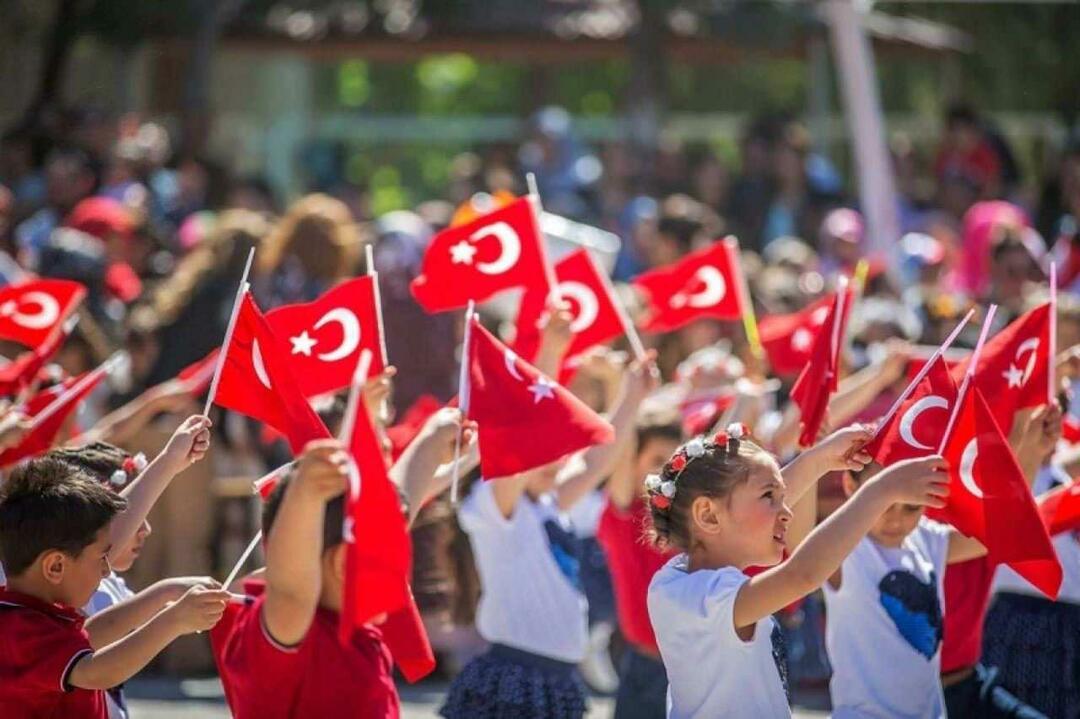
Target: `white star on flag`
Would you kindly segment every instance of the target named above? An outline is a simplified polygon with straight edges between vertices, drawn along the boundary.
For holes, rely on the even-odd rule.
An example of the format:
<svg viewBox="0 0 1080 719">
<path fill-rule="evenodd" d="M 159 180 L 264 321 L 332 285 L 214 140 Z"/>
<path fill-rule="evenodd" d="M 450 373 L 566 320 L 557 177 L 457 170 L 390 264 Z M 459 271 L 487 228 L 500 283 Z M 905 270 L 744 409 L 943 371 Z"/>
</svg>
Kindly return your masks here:
<svg viewBox="0 0 1080 719">
<path fill-rule="evenodd" d="M 1021 387 L 1023 384 L 1024 372 L 1015 366 L 1010 364 L 1009 369 L 1001 374 L 1007 380 L 1009 388 Z"/>
<path fill-rule="evenodd" d="M 292 354 L 302 354 L 306 356 L 311 356 L 312 349 L 318 342 L 311 337 L 305 329 L 300 335 L 289 338 L 292 345 Z"/>
<path fill-rule="evenodd" d="M 539 376 L 536 382 L 528 387 L 528 390 L 534 394 L 534 404 L 538 404 L 543 399 L 553 399 L 554 395 L 553 388 L 555 383 L 543 376 Z"/>
<path fill-rule="evenodd" d="M 792 336 L 791 344 L 794 349 L 799 350 L 803 350 L 810 346 L 812 340 L 812 336 L 810 332 L 804 328 L 799 328 Z"/>
<path fill-rule="evenodd" d="M 461 264 L 472 265 L 474 257 L 477 251 L 476 247 L 465 240 L 462 241 L 450 247 L 452 263 L 457 264 Z"/>
</svg>

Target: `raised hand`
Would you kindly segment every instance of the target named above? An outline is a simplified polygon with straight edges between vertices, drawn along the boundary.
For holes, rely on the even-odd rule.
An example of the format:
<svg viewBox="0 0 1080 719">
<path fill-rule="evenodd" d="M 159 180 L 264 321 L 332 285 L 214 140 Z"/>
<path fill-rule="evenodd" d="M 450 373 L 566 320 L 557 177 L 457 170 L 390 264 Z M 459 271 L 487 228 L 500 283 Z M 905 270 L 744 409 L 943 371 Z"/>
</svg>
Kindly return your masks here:
<svg viewBox="0 0 1080 719">
<path fill-rule="evenodd" d="M 221 589 L 211 589 L 200 586 L 194 586 L 186 591 L 180 598 L 165 609 L 179 634 L 199 632 L 212 628 L 220 620 L 231 597 L 230 593 Z"/>
<path fill-rule="evenodd" d="M 174 473 L 181 471 L 204 457 L 210 446 L 210 429 L 213 425 L 208 417 L 201 415 L 193 415 L 185 420 L 176 430 L 162 451 L 161 455 L 174 469 Z"/>
<path fill-rule="evenodd" d="M 872 457 L 862 449 L 872 439 L 873 435 L 869 427 L 859 424 L 855 424 L 832 433 L 806 451 L 812 453 L 818 469 L 822 474 L 833 471 L 859 471 L 872 461 Z"/>
<path fill-rule="evenodd" d="M 939 454 L 927 457 L 905 460 L 892 465 L 883 470 L 863 486 L 878 488 L 886 493 L 893 502 L 939 508 L 944 507 L 949 493 L 948 486 L 947 463 Z"/>
<path fill-rule="evenodd" d="M 339 441 L 333 440 L 317 440 L 307 444 L 297 464 L 297 474 L 294 480 L 296 490 L 311 498 L 326 502 L 343 493 L 346 488 L 350 458 Z"/>
</svg>

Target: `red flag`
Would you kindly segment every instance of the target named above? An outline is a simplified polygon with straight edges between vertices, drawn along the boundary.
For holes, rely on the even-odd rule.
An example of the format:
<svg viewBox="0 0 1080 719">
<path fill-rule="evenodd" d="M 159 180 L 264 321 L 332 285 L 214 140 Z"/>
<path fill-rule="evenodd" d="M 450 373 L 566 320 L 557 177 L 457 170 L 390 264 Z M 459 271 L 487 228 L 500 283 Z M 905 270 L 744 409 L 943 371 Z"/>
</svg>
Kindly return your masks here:
<svg viewBox="0 0 1080 719">
<path fill-rule="evenodd" d="M 621 335 L 624 331 L 620 316 L 608 293 L 606 284 L 586 249 L 580 249 L 563 258 L 554 268 L 559 296 L 569 303 L 574 318 L 570 327 L 573 336 L 563 361 L 571 366 L 578 357 L 591 348 L 605 343 Z M 520 356 L 533 359 L 539 348 L 540 334 L 538 325 L 545 309 L 549 294 L 543 287 L 537 286 L 528 289 L 523 295 L 518 315 L 515 338 L 515 350 Z"/>
<path fill-rule="evenodd" d="M 0 338 L 13 340 L 29 347 L 38 347 L 60 326 L 86 295 L 86 288 L 78 282 L 63 280 L 34 280 L 29 282 L 8 286 L 0 289 Z"/>
<path fill-rule="evenodd" d="M 674 330 L 692 321 L 705 317 L 720 319 L 737 319 L 741 317 L 739 263 L 736 249 L 728 241 L 718 241 L 708 247 L 689 254 L 677 263 L 644 273 L 632 281 L 649 299 L 649 313 L 643 327 L 644 331 L 659 332 Z"/>
<path fill-rule="evenodd" d="M 227 349 L 215 398 L 215 403 L 266 423 L 285 435 L 294 453 L 298 453 L 309 441 L 330 437 L 328 430 L 305 398 L 292 374 L 282 347 L 249 293 L 245 293 L 237 316 L 231 341 Z"/>
<path fill-rule="evenodd" d="M 798 440 L 803 447 L 811 446 L 816 440 L 825 416 L 830 395 L 837 390 L 840 367 L 839 358 L 853 295 L 850 290 L 834 292 L 832 304 L 825 322 L 817 331 L 810 358 L 791 390 L 790 397 L 800 408 L 803 429 Z"/>
<path fill-rule="evenodd" d="M 773 369 L 778 375 L 796 375 L 802 371 L 810 360 L 814 337 L 825 323 L 834 298 L 824 297 L 796 313 L 765 317 L 760 321 L 759 330 L 760 339 Z"/>
<path fill-rule="evenodd" d="M 949 373 L 947 360 L 939 355 L 920 382 L 884 426 L 880 427 L 874 440 L 864 448 L 883 467 L 905 459 L 928 456 L 936 453 L 941 445 L 957 395 L 957 388 Z"/>
<path fill-rule="evenodd" d="M 933 351 L 937 348 L 915 347 L 915 352 L 909 360 L 906 370 L 906 377 L 909 382 L 914 381 L 922 369 L 931 358 Z M 965 357 L 970 355 L 969 351 L 949 349 L 942 357 L 946 368 L 955 383 L 958 378 L 962 378 L 962 372 L 958 375 L 954 372 L 964 361 Z"/>
<path fill-rule="evenodd" d="M 291 369 L 305 396 L 311 397 L 339 390 L 349 385 L 361 351 L 366 348 L 371 350 L 372 360 L 370 376 L 378 375 L 384 368 L 381 351 L 381 335 L 373 276 L 364 276 L 343 283 L 331 289 L 313 302 L 279 307 L 267 313 L 266 318 L 275 335 L 285 342 Z"/>
<path fill-rule="evenodd" d="M 1053 536 L 1063 532 L 1074 531 L 1080 528 L 1080 483 L 1073 483 L 1055 489 L 1040 497 L 1039 506 L 1039 512 L 1049 535 Z"/>
<path fill-rule="evenodd" d="M 474 320 L 468 350 L 468 417 L 477 422 L 482 474 L 487 479 L 506 477 L 551 463 L 575 451 L 614 440 L 613 427 L 572 394 L 522 360 Z"/>
<path fill-rule="evenodd" d="M 194 396 L 200 395 L 209 388 L 216 367 L 217 359 L 220 353 L 220 348 L 216 348 L 203 358 L 185 367 L 178 373 L 177 378 L 181 382 L 187 385 L 188 392 Z"/>
<path fill-rule="evenodd" d="M 415 683 L 433 671 L 436 665 L 434 654 L 416 604 L 410 593 L 408 604 L 404 608 L 389 615 L 386 622 L 380 627 L 384 640 L 392 655 L 395 663 L 409 683 Z"/>
<path fill-rule="evenodd" d="M 40 344 L 32 350 L 20 354 L 15 360 L 0 368 L 0 395 L 5 396 L 15 395 L 32 384 L 41 369 L 57 352 L 69 336 L 74 327 L 74 319 L 62 324 Z"/>
<path fill-rule="evenodd" d="M 44 453 L 51 449 L 67 421 L 83 401 L 101 382 L 109 373 L 113 360 L 110 360 L 95 369 L 38 392 L 25 404 L 25 412 L 34 424 L 20 444 L 0 453 L 0 467 L 5 467 L 25 459 Z"/>
<path fill-rule="evenodd" d="M 350 473 L 350 488 L 346 494 L 344 539 L 346 543 L 344 598 L 339 624 L 339 637 L 344 644 L 349 642 L 355 629 L 369 622 L 378 615 L 392 613 L 406 606 L 410 596 L 408 583 L 411 572 L 411 544 L 399 496 L 388 476 L 381 445 L 364 404 L 361 400 L 357 405 L 349 449 L 356 465 Z"/>
<path fill-rule="evenodd" d="M 991 560 L 1007 564 L 1051 599 L 1056 598 L 1062 579 L 1061 567 L 1026 481 L 1014 455 L 979 389 L 971 386 L 961 399 L 959 412 L 942 454 L 950 465 L 949 495 L 945 508 L 926 512 L 952 525 L 965 535 L 976 538 L 986 546 Z"/>
<path fill-rule="evenodd" d="M 428 313 L 465 307 L 470 300 L 482 301 L 503 290 L 518 287 L 547 287 L 546 263 L 540 230 L 529 198 L 522 198 L 463 225 L 447 229 L 437 234 L 426 249 L 420 273 L 411 283 L 411 290 L 416 300 Z"/>
<path fill-rule="evenodd" d="M 993 399 L 991 409 L 998 424 L 1007 434 L 1011 431 L 1015 413 L 1020 409 L 1038 406 L 1046 403 L 1047 397 L 1049 357 L 1050 307 L 1048 302 L 1032 310 L 1014 321 L 985 344 L 980 355 L 974 382 L 984 396 Z M 970 360 L 966 360 L 953 370 L 954 381 L 961 381 Z"/>
</svg>

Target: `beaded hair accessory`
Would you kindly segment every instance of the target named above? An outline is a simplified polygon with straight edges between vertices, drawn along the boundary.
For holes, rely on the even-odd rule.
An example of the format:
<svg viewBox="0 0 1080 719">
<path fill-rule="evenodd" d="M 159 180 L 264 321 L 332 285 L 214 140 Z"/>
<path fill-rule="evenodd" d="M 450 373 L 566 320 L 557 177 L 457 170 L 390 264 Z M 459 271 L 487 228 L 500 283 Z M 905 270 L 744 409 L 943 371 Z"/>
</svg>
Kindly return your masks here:
<svg viewBox="0 0 1080 719">
<path fill-rule="evenodd" d="M 110 478 L 110 483 L 117 487 L 121 487 L 134 478 L 146 468 L 148 464 L 145 454 L 141 453 L 127 457 L 123 462 L 121 468 L 113 472 Z"/>
<path fill-rule="evenodd" d="M 710 440 L 700 435 L 688 441 L 676 451 L 661 473 L 671 475 L 669 479 L 665 479 L 659 474 L 646 475 L 645 484 L 651 506 L 664 511 L 669 508 L 677 492 L 677 481 L 690 462 L 699 457 L 704 456 L 711 445 L 714 450 L 722 452 L 724 456 L 737 453 L 742 439 L 748 437 L 750 433 L 743 423 L 732 423 L 724 430 L 718 431 Z"/>
</svg>

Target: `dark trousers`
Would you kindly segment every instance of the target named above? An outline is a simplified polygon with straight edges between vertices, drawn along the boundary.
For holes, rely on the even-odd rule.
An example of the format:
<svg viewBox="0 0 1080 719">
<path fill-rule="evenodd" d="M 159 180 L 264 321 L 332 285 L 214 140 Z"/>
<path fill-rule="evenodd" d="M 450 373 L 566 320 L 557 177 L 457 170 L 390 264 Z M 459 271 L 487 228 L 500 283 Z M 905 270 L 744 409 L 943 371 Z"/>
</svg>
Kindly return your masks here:
<svg viewBox="0 0 1080 719">
<path fill-rule="evenodd" d="M 977 664 L 972 675 L 960 682 L 944 688 L 944 694 L 948 716 L 976 719 L 1047 719 L 1044 714 L 1024 703 L 1003 687 L 998 685 L 998 669 Z"/>
<path fill-rule="evenodd" d="M 627 645 L 621 658 L 619 669 L 620 682 L 616 697 L 614 719 L 664 719 L 666 715 L 667 677 L 665 667 L 660 660 L 639 652 L 633 646 Z"/>
</svg>

